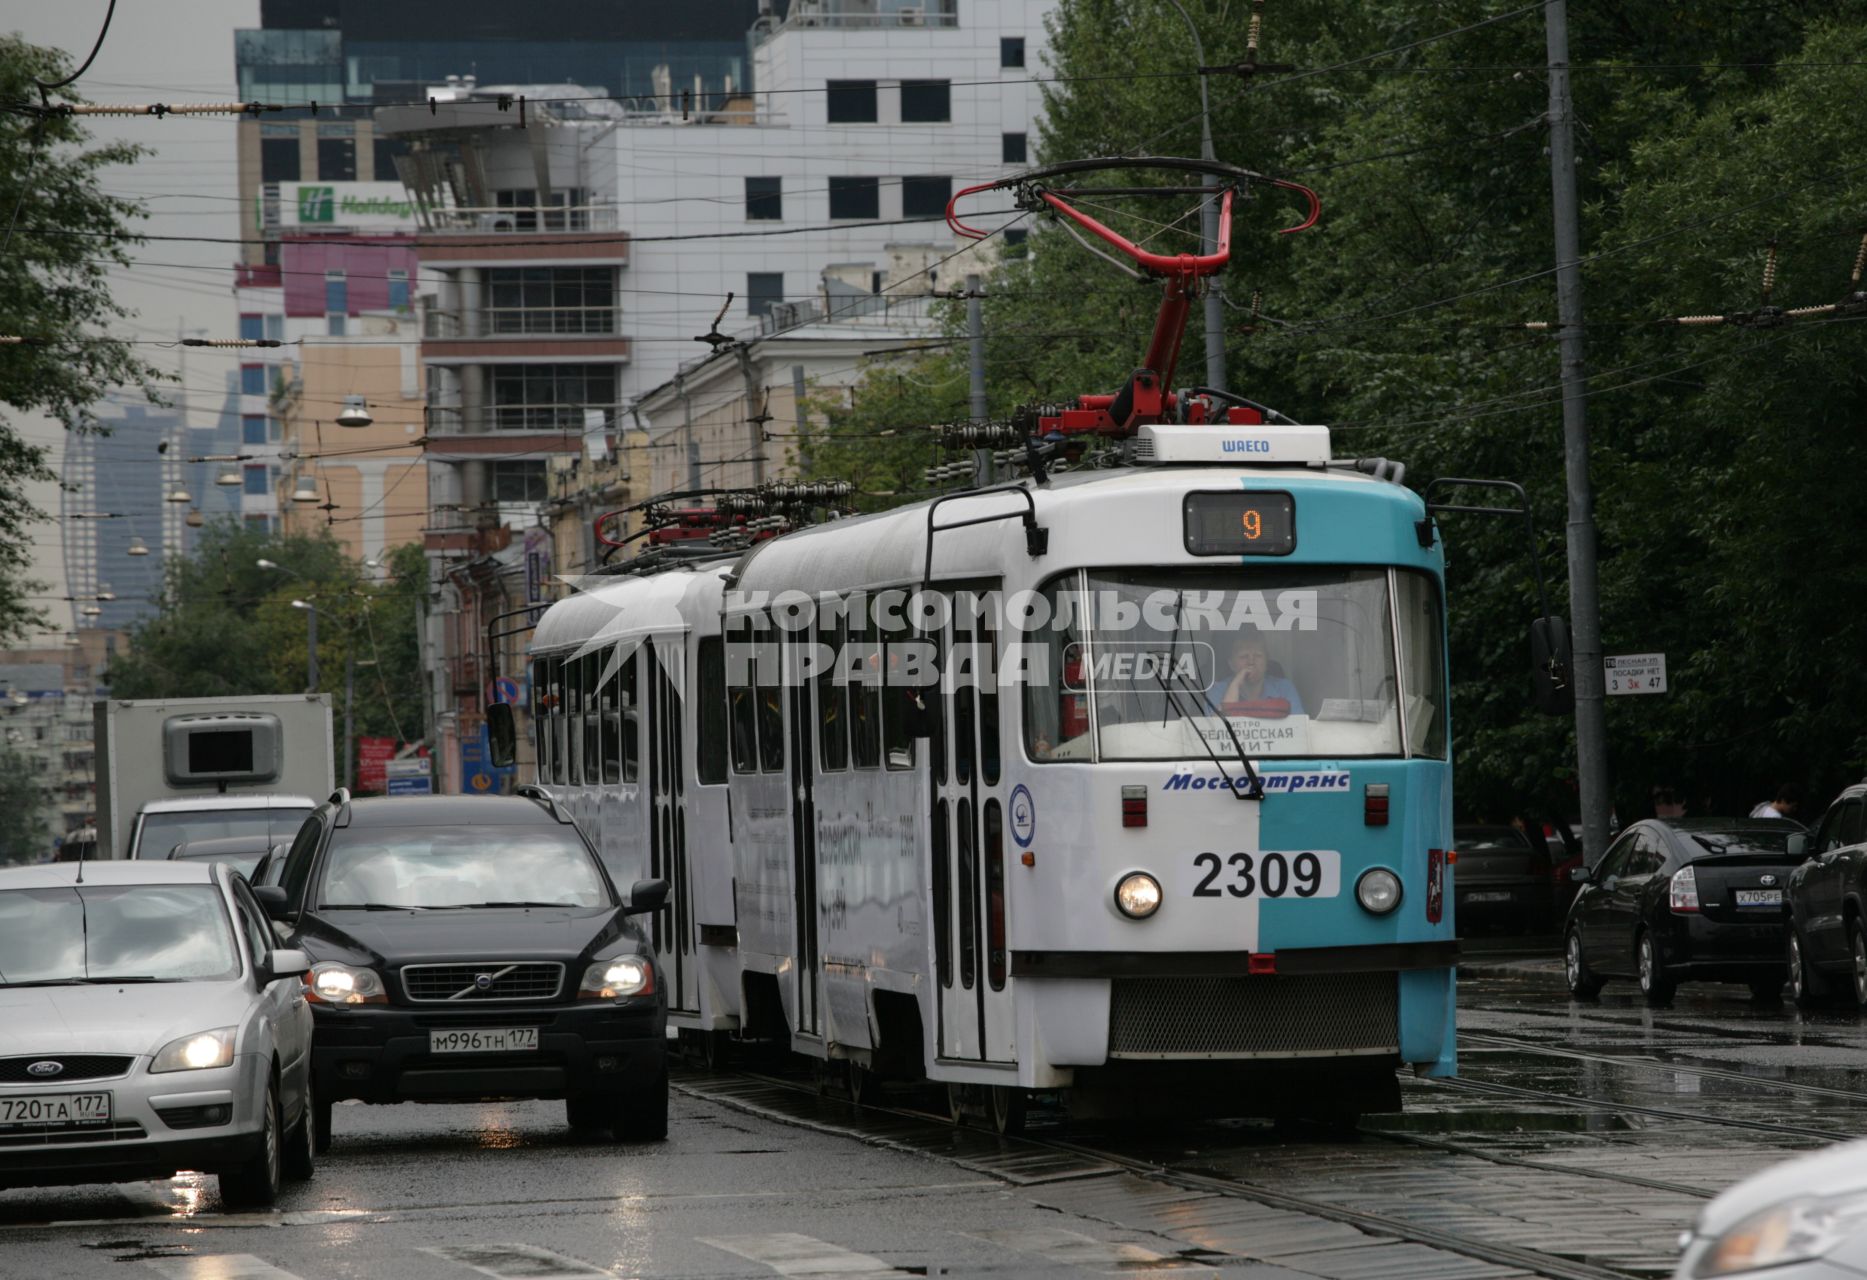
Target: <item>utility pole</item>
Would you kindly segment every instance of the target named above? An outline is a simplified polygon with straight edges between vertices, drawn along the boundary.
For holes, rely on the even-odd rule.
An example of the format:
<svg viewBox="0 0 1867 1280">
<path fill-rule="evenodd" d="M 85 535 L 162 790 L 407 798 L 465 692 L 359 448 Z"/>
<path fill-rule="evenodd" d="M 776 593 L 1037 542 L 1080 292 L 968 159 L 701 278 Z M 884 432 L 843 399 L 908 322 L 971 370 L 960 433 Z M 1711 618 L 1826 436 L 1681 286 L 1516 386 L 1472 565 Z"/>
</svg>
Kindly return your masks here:
<svg viewBox="0 0 1867 1280">
<path fill-rule="evenodd" d="M 354 741 L 354 701 L 356 664 L 354 646 L 354 634 L 346 641 L 346 665 L 344 720 L 344 762 L 343 773 L 345 790 L 353 789 L 355 756 Z"/>
<path fill-rule="evenodd" d="M 805 369 L 801 363 L 792 366 L 792 385 L 794 400 L 795 427 L 798 439 L 797 468 L 799 476 L 809 476 L 809 458 L 807 432 L 808 428 L 808 412 L 806 402 L 807 391 Z"/>
<path fill-rule="evenodd" d="M 982 278 L 977 273 L 966 276 L 967 317 L 970 343 L 970 416 L 973 424 L 983 424 L 987 416 L 987 402 L 982 301 L 983 297 Z M 991 484 L 995 478 L 991 450 L 984 448 L 974 450 L 975 482 L 980 485 Z"/>
<path fill-rule="evenodd" d="M 747 343 L 741 343 L 736 350 L 745 390 L 754 487 L 765 484 L 764 447 L 764 428 L 769 419 L 765 412 L 763 392 L 756 379 Z"/>
<path fill-rule="evenodd" d="M 1567 549 L 1570 579 L 1575 724 L 1584 859 L 1589 866 L 1597 865 L 1607 846 L 1609 804 L 1603 660 L 1599 610 L 1597 545 L 1589 464 L 1579 220 L 1570 89 L 1567 0 L 1549 0 L 1545 7 L 1549 94 L 1549 116 L 1567 500 Z"/>
<path fill-rule="evenodd" d="M 1225 360 L 1223 302 L 1213 282 L 1206 282 L 1204 309 L 1206 360 L 1206 385 L 1214 390 L 1227 391 Z M 1168 0 L 1186 23 L 1200 70 L 1198 77 L 1201 102 L 1201 158 L 1209 163 L 1216 159 L 1212 137 L 1208 90 L 1203 44 L 1196 25 L 1179 0 Z M 1202 210 L 1202 254 L 1212 254 L 1218 250 L 1220 200 L 1216 192 L 1205 200 Z M 1208 188 L 1217 188 L 1219 180 L 1216 174 L 1204 174 L 1203 183 Z"/>
</svg>

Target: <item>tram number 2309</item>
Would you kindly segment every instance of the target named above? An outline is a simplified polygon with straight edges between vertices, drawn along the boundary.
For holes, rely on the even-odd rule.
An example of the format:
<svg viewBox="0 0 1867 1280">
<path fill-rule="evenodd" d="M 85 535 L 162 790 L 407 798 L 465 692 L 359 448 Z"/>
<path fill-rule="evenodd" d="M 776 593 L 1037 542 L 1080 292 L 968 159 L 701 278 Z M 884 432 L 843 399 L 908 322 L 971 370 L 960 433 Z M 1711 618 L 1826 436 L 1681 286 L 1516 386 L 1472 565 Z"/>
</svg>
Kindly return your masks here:
<svg viewBox="0 0 1867 1280">
<path fill-rule="evenodd" d="M 1193 858 L 1197 879 L 1191 896 L 1214 898 L 1333 898 L 1339 893 L 1340 855 L 1335 851 L 1273 851 L 1269 852 L 1199 853 Z"/>
</svg>

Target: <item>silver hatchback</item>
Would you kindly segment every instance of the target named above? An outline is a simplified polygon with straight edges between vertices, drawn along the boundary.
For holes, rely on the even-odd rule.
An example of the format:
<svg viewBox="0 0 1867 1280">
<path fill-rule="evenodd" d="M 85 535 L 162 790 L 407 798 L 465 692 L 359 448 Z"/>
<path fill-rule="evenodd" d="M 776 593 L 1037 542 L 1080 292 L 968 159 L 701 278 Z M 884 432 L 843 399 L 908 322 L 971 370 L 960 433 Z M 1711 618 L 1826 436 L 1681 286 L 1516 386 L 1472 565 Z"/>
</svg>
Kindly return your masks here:
<svg viewBox="0 0 1867 1280">
<path fill-rule="evenodd" d="M 309 1178 L 312 1169 L 311 1018 L 301 983 L 309 964 L 302 952 L 280 950 L 246 882 L 222 864 L 119 860 L 0 870 L 0 1187 L 165 1178 L 185 1169 L 218 1174 L 223 1204 L 241 1209 L 271 1204 L 284 1177 Z"/>
</svg>

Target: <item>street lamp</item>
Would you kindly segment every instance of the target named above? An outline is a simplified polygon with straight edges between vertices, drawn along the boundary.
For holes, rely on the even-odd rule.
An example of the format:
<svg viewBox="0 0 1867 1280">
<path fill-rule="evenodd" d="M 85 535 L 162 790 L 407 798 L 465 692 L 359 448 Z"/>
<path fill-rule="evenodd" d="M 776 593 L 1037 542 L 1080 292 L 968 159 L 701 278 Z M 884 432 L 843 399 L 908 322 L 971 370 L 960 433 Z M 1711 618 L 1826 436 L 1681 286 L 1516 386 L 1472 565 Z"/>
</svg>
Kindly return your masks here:
<svg viewBox="0 0 1867 1280">
<path fill-rule="evenodd" d="M 316 490 L 314 478 L 308 474 L 304 474 L 297 479 L 295 488 L 290 497 L 293 502 L 309 504 L 318 503 L 320 496 Z"/>
<path fill-rule="evenodd" d="M 233 487 L 240 486 L 243 482 L 242 478 L 237 470 L 229 465 L 221 468 L 216 477 L 215 484 L 222 487 Z"/>
<path fill-rule="evenodd" d="M 1206 383 L 1213 390 L 1226 391 L 1223 302 L 1215 286 L 1209 282 L 1205 302 Z M 1209 163 L 1216 159 L 1212 138 L 1207 79 L 1204 70 L 1206 60 L 1197 27 L 1179 0 L 1167 0 L 1187 24 L 1200 70 L 1198 77 L 1201 102 L 1201 158 Z M 1208 197 L 1202 210 L 1202 253 L 1217 253 L 1220 202 L 1216 193 Z M 1214 188 L 1219 184 L 1217 174 L 1207 173 L 1203 180 L 1205 187 Z"/>
<path fill-rule="evenodd" d="M 374 420 L 368 409 L 365 397 L 361 395 L 347 395 L 335 419 L 338 426 L 348 428 L 365 428 L 373 424 Z"/>
<path fill-rule="evenodd" d="M 308 622 L 308 684 L 307 693 L 316 694 L 319 682 L 317 656 L 317 629 L 318 611 L 315 605 L 302 599 L 295 599 L 290 602 L 292 607 L 306 611 Z"/>
<path fill-rule="evenodd" d="M 126 553 L 131 556 L 141 557 L 151 554 L 150 549 L 139 536 L 133 536 Z"/>
</svg>

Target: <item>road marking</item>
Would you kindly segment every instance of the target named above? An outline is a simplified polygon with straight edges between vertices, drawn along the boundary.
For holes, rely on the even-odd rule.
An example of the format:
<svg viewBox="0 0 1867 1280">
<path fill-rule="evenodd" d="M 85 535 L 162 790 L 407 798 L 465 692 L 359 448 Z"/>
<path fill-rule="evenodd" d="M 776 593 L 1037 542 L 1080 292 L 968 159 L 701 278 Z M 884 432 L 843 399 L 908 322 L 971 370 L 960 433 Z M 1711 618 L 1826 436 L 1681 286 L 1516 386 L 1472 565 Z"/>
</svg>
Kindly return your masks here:
<svg viewBox="0 0 1867 1280">
<path fill-rule="evenodd" d="M 909 1274 L 871 1256 L 855 1252 L 806 1235 L 785 1232 L 760 1235 L 699 1238 L 700 1242 L 764 1265 L 782 1276 L 897 1277 Z"/>
<path fill-rule="evenodd" d="M 969 1233 L 974 1237 L 1018 1252 L 1040 1256 L 1052 1262 L 1102 1274 L 1128 1274 L 1138 1272 L 1203 1272 L 1211 1269 L 1203 1264 L 1155 1252 L 1136 1244 L 1105 1241 L 1062 1229 L 1010 1229 Z"/>
<path fill-rule="evenodd" d="M 154 1269 L 168 1280 L 300 1280 L 297 1276 L 276 1267 L 252 1254 L 209 1254 L 196 1256 L 145 1259 L 145 1265 Z"/>
<path fill-rule="evenodd" d="M 611 1277 L 613 1273 L 536 1246 L 514 1243 L 422 1247 L 419 1251 L 462 1264 L 496 1280 L 557 1280 L 568 1277 Z"/>
</svg>

